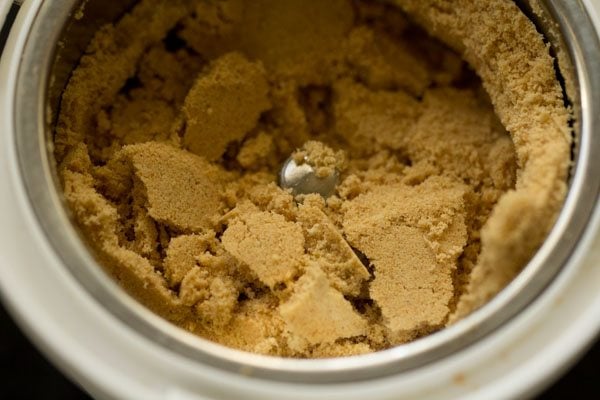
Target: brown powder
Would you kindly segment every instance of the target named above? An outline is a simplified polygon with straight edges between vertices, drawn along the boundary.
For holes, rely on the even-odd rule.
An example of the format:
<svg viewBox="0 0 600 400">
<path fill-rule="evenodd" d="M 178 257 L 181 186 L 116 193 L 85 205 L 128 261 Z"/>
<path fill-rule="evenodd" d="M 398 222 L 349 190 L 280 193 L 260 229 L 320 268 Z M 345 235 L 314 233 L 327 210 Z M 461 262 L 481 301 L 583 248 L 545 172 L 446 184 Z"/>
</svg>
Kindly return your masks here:
<svg viewBox="0 0 600 400">
<path fill-rule="evenodd" d="M 223 205 L 220 199 L 220 191 L 226 174 L 210 165 L 206 160 L 164 144 L 149 142 L 126 147 L 122 150 L 129 156 L 136 176 L 144 186 L 147 198 L 147 207 L 149 215 L 155 220 L 163 223 L 173 229 L 184 231 L 205 231 L 215 227 L 218 217 L 223 209 Z M 186 191 L 181 191 L 180 187 L 186 187 Z"/>
<path fill-rule="evenodd" d="M 278 284 L 289 281 L 298 271 L 304 251 L 304 238 L 300 226 L 292 222 L 286 221 L 283 216 L 272 212 L 260 211 L 253 206 L 245 207 L 245 203 L 231 212 L 234 216 L 229 218 L 227 227 L 222 236 L 222 243 L 225 249 L 240 261 L 248 265 L 251 270 L 257 275 L 261 282 L 272 288 Z"/>
<path fill-rule="evenodd" d="M 466 187 L 442 178 L 431 178 L 418 186 L 398 185 L 382 186 L 345 203 L 344 228 L 349 242 L 367 256 L 375 267 L 375 277 L 370 286 L 370 296 L 381 308 L 385 324 L 393 334 L 409 335 L 416 330 L 432 330 L 442 326 L 449 312 L 450 301 L 454 295 L 452 276 L 457 267 L 457 260 L 467 241 L 464 200 Z"/>
<path fill-rule="evenodd" d="M 297 165 L 301 165 L 305 163 L 309 164 L 313 169 L 317 177 L 322 178 L 332 175 L 343 170 L 345 162 L 345 156 L 343 151 L 335 151 L 322 143 L 317 141 L 308 141 L 299 149 L 292 154 L 293 159 Z"/>
<path fill-rule="evenodd" d="M 450 3 L 443 0 L 420 1 L 403 0 L 396 2 L 435 35 L 441 38 L 462 54 L 478 73 L 500 119 L 513 138 L 519 171 L 515 190 L 502 197 L 494 210 L 494 215 L 482 230 L 482 250 L 478 264 L 471 277 L 466 295 L 461 298 L 455 318 L 460 318 L 492 297 L 515 276 L 540 245 L 553 223 L 565 197 L 571 137 L 568 125 L 569 114 L 563 105 L 563 96 L 555 77 L 552 58 L 548 57 L 548 49 L 530 22 L 511 1 L 476 2 L 462 0 Z"/>
<path fill-rule="evenodd" d="M 267 97 L 268 87 L 265 77 L 265 72 L 260 63 L 252 63 L 248 61 L 239 53 L 229 53 L 215 60 L 209 67 L 207 72 L 199 77 L 192 87 L 184 102 L 183 109 L 185 128 L 183 134 L 183 144 L 186 149 L 211 161 L 219 159 L 223 154 L 228 144 L 243 139 L 256 124 L 261 113 L 271 107 Z M 230 115 L 231 110 L 236 110 L 239 114 L 234 119 Z"/>
<path fill-rule="evenodd" d="M 359 296 L 365 282 L 370 278 L 370 274 L 343 236 L 340 231 L 318 207 L 313 206 L 306 200 L 304 204 L 298 207 L 296 219 L 303 229 L 305 237 L 305 246 L 307 254 L 327 274 L 330 284 L 344 295 Z"/>
<path fill-rule="evenodd" d="M 357 313 L 353 309 L 351 303 L 344 299 L 341 293 L 331 287 L 328 278 L 317 264 L 307 268 L 305 274 L 294 284 L 294 292 L 289 300 L 281 305 L 280 312 L 292 339 L 288 342 L 293 351 L 302 352 L 309 345 L 333 343 L 340 339 L 362 336 L 366 334 L 366 321 Z M 313 323 L 317 321 L 327 321 L 327 323 L 319 324 Z"/>
<path fill-rule="evenodd" d="M 484 304 L 517 274 L 545 238 L 564 199 L 569 155 L 568 115 L 547 49 L 534 27 L 510 0 L 425 0 L 395 0 L 396 5 L 375 1 L 338 0 L 325 2 L 261 0 L 185 1 L 143 0 L 116 24 L 100 28 L 64 92 L 54 143 L 66 201 L 98 260 L 125 289 L 152 310 L 185 329 L 213 341 L 242 350 L 287 357 L 333 357 L 367 353 L 409 341 L 442 328 Z M 308 162 L 320 176 L 340 174 L 335 194 L 325 200 L 316 194 L 294 196 L 276 185 L 280 165 L 292 154 L 297 163 Z M 181 44 L 174 49 L 165 38 L 175 36 Z"/>
</svg>

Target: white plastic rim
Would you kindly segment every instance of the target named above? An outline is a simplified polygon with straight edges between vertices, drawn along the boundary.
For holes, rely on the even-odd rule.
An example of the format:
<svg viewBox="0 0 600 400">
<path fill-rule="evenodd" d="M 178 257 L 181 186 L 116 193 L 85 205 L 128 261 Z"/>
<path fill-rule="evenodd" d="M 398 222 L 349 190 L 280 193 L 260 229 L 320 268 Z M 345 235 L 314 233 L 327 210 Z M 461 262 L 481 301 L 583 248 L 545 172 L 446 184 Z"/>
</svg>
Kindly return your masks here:
<svg viewBox="0 0 600 400">
<path fill-rule="evenodd" d="M 534 395 L 574 363 L 593 341 L 600 327 L 600 211 L 597 207 L 587 229 L 569 263 L 548 288 L 522 312 L 499 329 L 470 346 L 440 361 L 397 375 L 353 383 L 329 384 L 286 383 L 262 380 L 228 372 L 195 362 L 174 353 L 138 334 L 108 312 L 86 292 L 63 266 L 41 231 L 31 209 L 19 176 L 13 138 L 12 101 L 19 59 L 29 27 L 42 0 L 26 0 L 19 13 L 0 63 L 0 291 L 4 304 L 23 331 L 53 363 L 96 398 L 187 400 L 192 399 L 323 399 L 445 399 L 449 398 L 478 399 L 520 398 Z M 598 29 L 600 25 L 600 0 L 584 0 Z M 0 0 L 0 12 L 3 8 L 8 0 Z"/>
</svg>

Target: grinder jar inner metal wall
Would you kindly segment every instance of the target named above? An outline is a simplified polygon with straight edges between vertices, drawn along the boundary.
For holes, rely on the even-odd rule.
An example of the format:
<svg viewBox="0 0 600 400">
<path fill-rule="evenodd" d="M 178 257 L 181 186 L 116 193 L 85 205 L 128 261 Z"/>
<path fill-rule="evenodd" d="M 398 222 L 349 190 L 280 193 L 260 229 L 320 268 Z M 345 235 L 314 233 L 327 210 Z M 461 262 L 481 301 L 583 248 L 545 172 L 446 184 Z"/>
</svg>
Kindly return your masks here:
<svg viewBox="0 0 600 400">
<path fill-rule="evenodd" d="M 589 68 L 600 53 L 597 47 L 593 27 L 580 3 L 548 0 L 533 8 L 529 2 L 521 2 L 522 9 L 528 12 L 535 9 L 538 14 L 533 20 L 554 46 L 566 87 L 575 111 L 576 148 L 569 195 L 559 219 L 545 243 L 521 274 L 491 302 L 465 319 L 439 332 L 414 342 L 381 352 L 344 359 L 316 360 L 281 359 L 251 354 L 226 348 L 184 332 L 156 316 L 132 299 L 105 274 L 86 247 L 70 218 L 62 197 L 52 158 L 52 134 L 62 89 L 96 28 L 108 21 L 114 20 L 131 6 L 131 2 L 104 2 L 91 0 L 86 2 L 82 20 L 72 17 L 80 4 L 75 0 L 58 0 L 42 3 L 28 36 L 19 72 L 15 102 L 15 136 L 22 178 L 40 226 L 65 267 L 93 297 L 124 324 L 164 347 L 194 360 L 221 368 L 275 380 L 313 382 L 330 382 L 353 381 L 387 375 L 418 367 L 462 349 L 500 326 L 522 310 L 543 291 L 562 268 L 568 268 L 569 257 L 585 227 L 596 203 L 600 177 L 597 173 L 599 165 L 599 137 L 591 134 L 598 129 L 598 116 L 591 111 L 600 107 L 600 89 Z"/>
</svg>

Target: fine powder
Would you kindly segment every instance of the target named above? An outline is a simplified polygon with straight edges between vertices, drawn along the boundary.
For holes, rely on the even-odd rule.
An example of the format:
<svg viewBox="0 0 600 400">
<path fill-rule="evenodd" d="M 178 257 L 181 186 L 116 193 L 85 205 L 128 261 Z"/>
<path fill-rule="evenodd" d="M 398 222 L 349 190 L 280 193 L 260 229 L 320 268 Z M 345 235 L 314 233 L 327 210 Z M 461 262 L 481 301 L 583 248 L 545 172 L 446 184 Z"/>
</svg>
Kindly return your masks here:
<svg viewBox="0 0 600 400">
<path fill-rule="evenodd" d="M 152 310 L 186 330 L 224 345 L 252 352 L 287 357 L 337 357 L 382 350 L 440 330 L 484 304 L 514 278 L 539 247 L 553 223 L 565 196 L 571 136 L 561 91 L 549 51 L 533 25 L 510 0 L 397 0 L 392 2 L 339 0 L 323 1 L 289 0 L 143 0 L 116 23 L 98 30 L 64 92 L 55 137 L 55 153 L 65 198 L 81 231 L 100 262 L 121 286 Z M 318 176 L 340 173 L 335 195 L 325 199 L 316 194 L 294 196 L 276 184 L 280 166 L 289 157 L 312 164 Z"/>
</svg>

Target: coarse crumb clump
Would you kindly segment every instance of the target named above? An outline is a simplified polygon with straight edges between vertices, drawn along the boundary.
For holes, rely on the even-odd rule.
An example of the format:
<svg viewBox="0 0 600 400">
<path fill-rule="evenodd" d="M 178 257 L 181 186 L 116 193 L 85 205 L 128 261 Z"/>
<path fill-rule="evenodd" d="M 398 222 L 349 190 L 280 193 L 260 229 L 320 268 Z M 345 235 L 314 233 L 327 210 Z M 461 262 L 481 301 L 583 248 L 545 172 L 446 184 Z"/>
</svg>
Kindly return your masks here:
<svg viewBox="0 0 600 400">
<path fill-rule="evenodd" d="M 533 25 L 510 0 L 395 0 L 391 2 L 338 0 L 323 2 L 263 0 L 142 0 L 120 22 L 100 28 L 64 90 L 55 138 L 55 154 L 66 201 L 91 248 L 107 271 L 131 294 L 161 316 L 191 332 L 232 348 L 285 357 L 335 357 L 368 353 L 411 341 L 452 324 L 489 300 L 517 274 L 544 240 L 565 197 L 570 145 L 569 116 L 547 47 Z M 295 196 L 276 185 L 279 167 L 291 155 L 297 164 L 309 163 L 319 177 L 340 174 L 335 193 L 326 199 L 316 194 Z"/>
<path fill-rule="evenodd" d="M 345 155 L 343 151 L 339 150 L 336 152 L 321 142 L 315 141 L 308 141 L 299 149 L 292 154 L 292 158 L 297 165 L 301 165 L 305 163 L 309 164 L 313 169 L 317 177 L 322 178 L 333 175 L 334 173 L 339 172 L 344 168 L 345 160 Z"/>
</svg>

